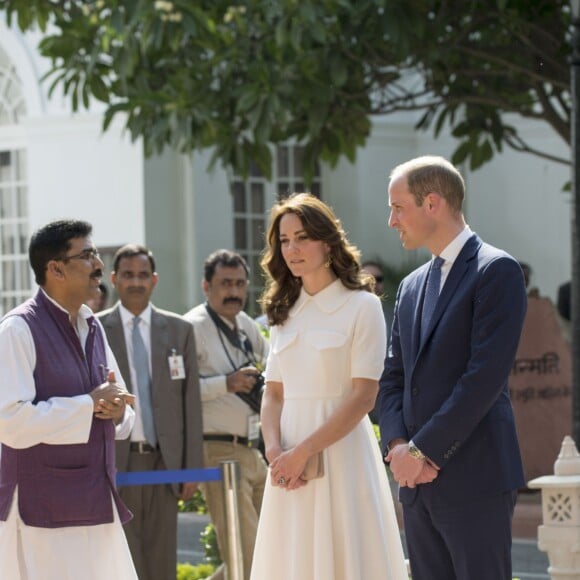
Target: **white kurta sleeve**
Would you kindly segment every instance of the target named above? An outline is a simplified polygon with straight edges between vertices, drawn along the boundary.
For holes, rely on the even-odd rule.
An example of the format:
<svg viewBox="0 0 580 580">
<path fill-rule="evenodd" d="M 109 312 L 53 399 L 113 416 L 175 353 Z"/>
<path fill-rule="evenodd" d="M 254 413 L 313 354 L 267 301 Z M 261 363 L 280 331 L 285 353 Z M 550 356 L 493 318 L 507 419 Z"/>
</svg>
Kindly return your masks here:
<svg viewBox="0 0 580 580">
<path fill-rule="evenodd" d="M 134 425 L 135 419 L 135 411 L 130 405 L 126 405 L 123 420 L 115 426 L 115 439 L 125 439 L 129 436 Z"/>
<path fill-rule="evenodd" d="M 55 397 L 33 404 L 36 394 L 33 374 L 36 362 L 36 355 L 33 339 L 29 328 L 25 321 L 17 316 L 13 316 L 0 323 L 0 367 L 2 371 L 2 379 L 0 383 L 0 442 L 15 448 L 27 448 L 40 443 L 53 444 L 69 444 L 84 443 L 88 442 L 93 416 L 93 402 L 91 397 L 85 394 L 72 397 Z"/>
<path fill-rule="evenodd" d="M 386 352 L 387 334 L 383 311 L 379 299 L 371 294 L 367 294 L 362 302 L 356 318 L 351 355 L 351 378 L 365 378 L 378 380 L 382 374 Z"/>
</svg>

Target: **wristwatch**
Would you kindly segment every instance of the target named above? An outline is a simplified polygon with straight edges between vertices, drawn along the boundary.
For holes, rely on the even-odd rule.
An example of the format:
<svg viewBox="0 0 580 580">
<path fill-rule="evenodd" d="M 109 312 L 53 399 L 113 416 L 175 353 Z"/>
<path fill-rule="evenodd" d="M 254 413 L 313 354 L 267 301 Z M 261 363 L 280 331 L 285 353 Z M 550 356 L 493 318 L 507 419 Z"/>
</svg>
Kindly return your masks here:
<svg viewBox="0 0 580 580">
<path fill-rule="evenodd" d="M 408 452 L 412 457 L 421 461 L 425 460 L 426 456 L 421 452 L 419 448 L 417 448 L 413 442 L 414 441 L 410 441 L 408 445 Z"/>
</svg>

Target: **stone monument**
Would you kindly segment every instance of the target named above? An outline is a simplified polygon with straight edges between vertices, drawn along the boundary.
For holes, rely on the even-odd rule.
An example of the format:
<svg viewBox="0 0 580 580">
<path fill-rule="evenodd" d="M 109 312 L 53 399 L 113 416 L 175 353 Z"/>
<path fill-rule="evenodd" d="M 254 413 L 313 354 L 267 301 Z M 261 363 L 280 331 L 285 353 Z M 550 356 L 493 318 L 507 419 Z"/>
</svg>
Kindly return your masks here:
<svg viewBox="0 0 580 580">
<path fill-rule="evenodd" d="M 572 387 L 571 349 L 556 308 L 548 298 L 536 297 L 528 297 L 528 309 L 515 361 L 509 379 L 510 392 L 515 414 L 517 430 L 524 464 L 525 476 L 527 481 L 552 472 L 554 457 L 558 456 L 563 438 L 572 432 Z"/>
</svg>

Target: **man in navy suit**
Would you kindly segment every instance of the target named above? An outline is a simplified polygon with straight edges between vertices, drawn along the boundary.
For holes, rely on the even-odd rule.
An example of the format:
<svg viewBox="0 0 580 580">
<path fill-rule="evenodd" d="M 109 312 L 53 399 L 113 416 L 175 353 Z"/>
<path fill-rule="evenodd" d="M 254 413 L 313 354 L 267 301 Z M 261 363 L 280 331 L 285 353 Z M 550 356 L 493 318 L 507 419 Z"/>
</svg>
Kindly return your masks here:
<svg viewBox="0 0 580 580">
<path fill-rule="evenodd" d="M 390 176 L 389 195 L 390 213 L 389 226 L 398 230 L 402 244 L 408 250 L 426 247 L 434 258 L 403 279 L 397 294 L 392 332 L 379 392 L 380 425 L 383 451 L 399 486 L 399 498 L 403 505 L 405 530 L 413 580 L 511 580 L 511 524 L 517 489 L 525 484 L 512 407 L 509 397 L 508 378 L 515 357 L 527 305 L 523 274 L 518 262 L 508 254 L 483 242 L 465 223 L 462 208 L 465 186 L 459 171 L 444 158 L 420 157 L 396 167 Z"/>
</svg>

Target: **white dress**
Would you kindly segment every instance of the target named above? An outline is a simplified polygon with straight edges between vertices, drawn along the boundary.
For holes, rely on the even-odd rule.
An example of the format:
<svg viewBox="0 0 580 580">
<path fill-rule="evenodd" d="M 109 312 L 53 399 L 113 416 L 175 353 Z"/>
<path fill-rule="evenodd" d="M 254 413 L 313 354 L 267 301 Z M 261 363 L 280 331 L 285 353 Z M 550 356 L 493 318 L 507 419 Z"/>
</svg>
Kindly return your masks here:
<svg viewBox="0 0 580 580">
<path fill-rule="evenodd" d="M 404 580 L 408 578 L 395 512 L 385 469 L 370 421 L 366 416 L 351 432 L 323 452 L 325 475 L 294 491 L 272 486 L 268 477 L 260 517 L 250 580 Z M 282 447 L 289 448 L 299 443 L 326 421 L 352 387 L 352 378 L 380 378 L 387 344 L 384 318 L 379 299 L 369 292 L 348 290 L 338 280 L 312 297 L 303 290 L 284 325 L 271 328 L 271 348 L 265 380 L 283 382 L 284 400 L 281 422 Z"/>
</svg>

